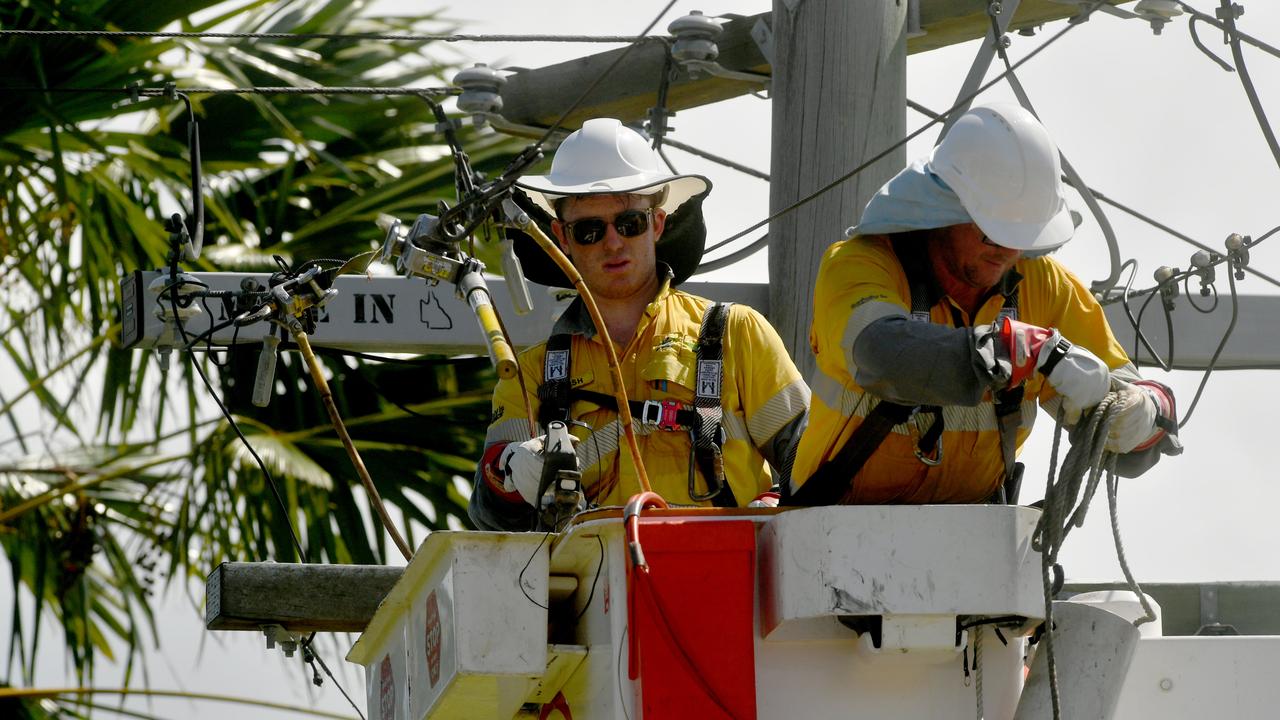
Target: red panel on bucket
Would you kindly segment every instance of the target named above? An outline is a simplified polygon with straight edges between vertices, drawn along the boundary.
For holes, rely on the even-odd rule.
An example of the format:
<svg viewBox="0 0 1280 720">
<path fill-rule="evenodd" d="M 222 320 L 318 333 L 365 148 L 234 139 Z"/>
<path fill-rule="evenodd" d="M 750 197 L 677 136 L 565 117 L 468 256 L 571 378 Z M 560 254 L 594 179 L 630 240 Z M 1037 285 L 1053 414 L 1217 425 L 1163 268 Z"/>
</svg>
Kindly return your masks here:
<svg viewBox="0 0 1280 720">
<path fill-rule="evenodd" d="M 629 599 L 630 632 L 639 649 L 638 703 L 642 719 L 750 720 L 756 717 L 754 640 L 755 528 L 751 521 L 693 521 L 662 519 L 640 520 L 639 538 L 649 570 L 647 577 L 633 569 Z"/>
</svg>

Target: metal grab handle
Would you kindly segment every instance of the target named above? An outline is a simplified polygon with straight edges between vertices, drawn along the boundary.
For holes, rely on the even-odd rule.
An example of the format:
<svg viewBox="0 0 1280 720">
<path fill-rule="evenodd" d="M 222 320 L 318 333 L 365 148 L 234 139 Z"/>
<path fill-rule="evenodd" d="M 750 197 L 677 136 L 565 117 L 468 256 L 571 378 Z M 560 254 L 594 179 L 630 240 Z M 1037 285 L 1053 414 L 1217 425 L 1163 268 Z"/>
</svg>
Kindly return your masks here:
<svg viewBox="0 0 1280 720">
<path fill-rule="evenodd" d="M 514 241 L 509 238 L 504 238 L 500 243 L 502 253 L 501 258 L 503 272 L 515 311 L 519 315 L 525 315 L 532 311 L 533 304 L 529 289 L 524 276 L 521 263 L 514 250 Z"/>
<path fill-rule="evenodd" d="M 267 407 L 271 398 L 274 385 L 277 360 L 277 350 L 281 341 L 274 331 L 276 325 L 270 324 L 270 329 L 263 339 L 263 344 L 259 357 L 252 393 L 252 405 L 259 407 Z"/>
</svg>

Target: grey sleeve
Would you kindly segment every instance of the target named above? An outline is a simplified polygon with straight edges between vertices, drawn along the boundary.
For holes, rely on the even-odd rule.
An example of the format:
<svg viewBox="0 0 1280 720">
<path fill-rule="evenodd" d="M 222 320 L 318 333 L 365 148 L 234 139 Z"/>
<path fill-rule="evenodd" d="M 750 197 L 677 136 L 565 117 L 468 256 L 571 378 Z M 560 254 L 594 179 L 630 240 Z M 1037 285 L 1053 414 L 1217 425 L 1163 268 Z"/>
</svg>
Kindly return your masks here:
<svg viewBox="0 0 1280 720">
<path fill-rule="evenodd" d="M 517 504 L 508 502 L 495 494 L 484 479 L 482 468 L 478 467 L 472 482 L 472 492 L 468 505 L 468 516 L 476 529 L 490 531 L 530 531 L 537 525 L 533 507 L 522 503 Z"/>
<path fill-rule="evenodd" d="M 858 385 L 880 398 L 905 405 L 975 406 L 980 403 L 987 388 L 1004 387 L 1010 377 L 1007 362 L 999 359 L 989 327 L 953 328 L 938 324 L 912 321 L 903 316 L 890 316 L 871 322 L 855 339 L 852 352 L 854 378 Z"/>
<path fill-rule="evenodd" d="M 773 483 L 782 487 L 789 487 L 791 474 L 799 439 L 807 424 L 807 409 L 784 426 L 758 449 L 773 469 Z"/>
</svg>

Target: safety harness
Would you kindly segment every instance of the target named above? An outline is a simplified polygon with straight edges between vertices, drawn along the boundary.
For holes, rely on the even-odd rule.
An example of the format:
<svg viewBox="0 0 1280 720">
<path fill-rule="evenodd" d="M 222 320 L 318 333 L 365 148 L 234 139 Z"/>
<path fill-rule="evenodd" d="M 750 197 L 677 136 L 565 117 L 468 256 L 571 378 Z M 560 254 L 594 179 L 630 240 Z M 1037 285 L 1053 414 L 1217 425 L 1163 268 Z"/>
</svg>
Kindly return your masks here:
<svg viewBox="0 0 1280 720">
<path fill-rule="evenodd" d="M 932 414 L 934 418 L 928 430 L 921 434 L 914 452 L 917 458 L 926 465 L 935 466 L 941 463 L 943 454 L 942 435 L 945 429 L 942 408 L 936 406 L 900 404 L 882 400 L 867 415 L 838 453 L 822 464 L 796 492 L 782 501 L 784 505 L 813 506 L 837 504 L 853 490 L 853 479 L 896 426 L 911 421 L 920 413 Z M 1021 480 L 1022 464 L 1016 462 L 1016 432 L 1022 421 L 1023 384 L 1000 390 L 994 393 L 994 409 L 999 433 L 1004 470 L 1001 485 L 988 502 L 1015 503 Z M 933 278 L 925 257 L 902 246 L 899 238 L 894 238 L 893 247 L 907 278 L 911 296 L 910 320 L 914 322 L 931 322 L 931 309 L 941 298 L 941 292 Z M 998 318 L 1018 319 L 1018 284 L 1022 277 L 1012 270 L 1000 283 L 1003 302 Z M 952 318 L 956 327 L 964 327 L 962 319 L 956 314 Z"/>
<path fill-rule="evenodd" d="M 689 405 L 673 400 L 629 400 L 631 415 L 642 424 L 667 432 L 689 432 L 691 443 L 688 488 L 691 499 L 698 502 L 711 500 L 716 507 L 737 507 L 737 501 L 724 477 L 723 448 L 725 437 L 722 425 L 723 340 L 731 303 L 715 303 L 705 310 L 697 343 L 694 404 Z M 612 395 L 572 387 L 570 378 L 572 335 L 568 333 L 555 333 L 547 340 L 544 364 L 544 379 L 538 390 L 540 403 L 538 421 L 544 427 L 553 420 L 569 421 L 572 402 L 585 401 L 618 412 L 617 402 Z M 701 471 L 708 489 L 706 493 L 697 492 L 695 467 Z"/>
</svg>

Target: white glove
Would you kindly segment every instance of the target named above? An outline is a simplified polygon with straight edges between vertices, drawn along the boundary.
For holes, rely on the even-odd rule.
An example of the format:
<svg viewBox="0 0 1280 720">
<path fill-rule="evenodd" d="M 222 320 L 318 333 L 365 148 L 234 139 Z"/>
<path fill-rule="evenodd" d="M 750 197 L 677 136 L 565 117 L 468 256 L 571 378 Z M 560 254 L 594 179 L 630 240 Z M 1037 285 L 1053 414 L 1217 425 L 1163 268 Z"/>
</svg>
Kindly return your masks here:
<svg viewBox="0 0 1280 720">
<path fill-rule="evenodd" d="M 1110 429 L 1105 450 L 1119 454 L 1128 453 L 1154 437 L 1159 430 L 1156 424 L 1160 409 L 1153 392 L 1140 386 L 1117 380 L 1117 399 L 1113 407 L 1116 413 Z"/>
<path fill-rule="evenodd" d="M 517 492 L 530 505 L 536 508 L 540 506 L 537 495 L 544 464 L 543 453 L 545 434 L 520 443 L 511 443 L 506 446 L 499 459 L 498 466 L 504 475 L 503 488 L 509 492 Z"/>
<path fill-rule="evenodd" d="M 1109 369 L 1104 362 L 1087 350 L 1068 342 L 1057 329 L 1040 327 L 1008 318 L 1004 318 L 993 323 L 993 333 L 1010 368 L 1009 387 L 1018 386 L 1037 370 L 1045 375 L 1048 382 L 1062 397 L 1066 423 L 1075 424 L 1084 410 L 1094 407 L 1104 399 L 1110 388 Z"/>
<path fill-rule="evenodd" d="M 1048 372 L 1046 379 L 1063 399 L 1064 420 L 1072 425 L 1078 421 L 1083 411 L 1093 408 L 1102 401 L 1110 390 L 1110 370 L 1104 362 L 1088 350 L 1078 345 L 1071 344 L 1064 354 Z M 1060 343 L 1066 343 L 1057 330 L 1053 330 L 1053 339 L 1042 344 L 1037 357 L 1037 368 L 1043 372 L 1046 364 L 1054 354 Z"/>
</svg>

